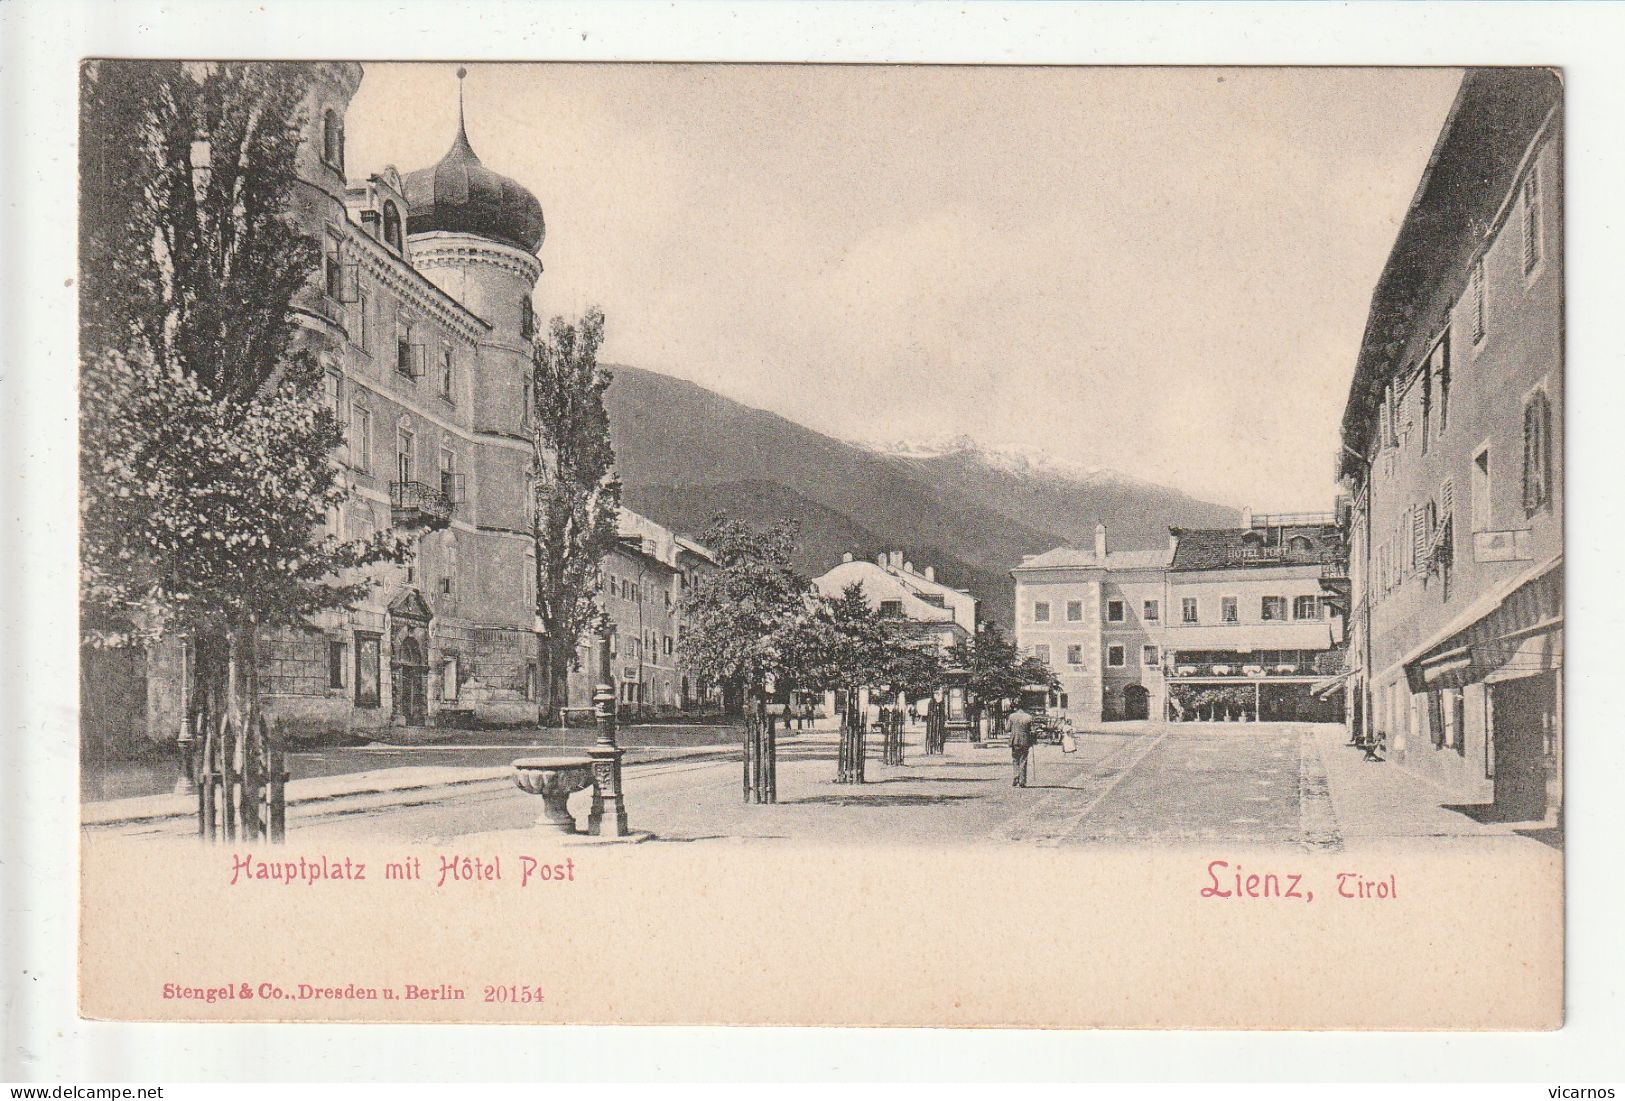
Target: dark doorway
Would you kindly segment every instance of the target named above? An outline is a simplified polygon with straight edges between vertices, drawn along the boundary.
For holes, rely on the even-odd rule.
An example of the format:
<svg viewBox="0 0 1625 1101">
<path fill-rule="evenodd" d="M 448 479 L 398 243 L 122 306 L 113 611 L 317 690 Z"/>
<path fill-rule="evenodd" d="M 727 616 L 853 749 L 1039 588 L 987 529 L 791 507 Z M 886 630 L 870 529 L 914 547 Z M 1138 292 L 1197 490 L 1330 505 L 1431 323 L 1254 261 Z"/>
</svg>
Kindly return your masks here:
<svg viewBox="0 0 1625 1101">
<path fill-rule="evenodd" d="M 397 648 L 393 665 L 396 714 L 408 725 L 422 725 L 426 717 L 427 680 L 428 667 L 423 658 L 421 647 L 415 639 L 409 636 L 402 638 Z"/>
<path fill-rule="evenodd" d="M 1126 686 L 1123 690 L 1123 697 L 1124 719 L 1129 720 L 1145 720 L 1149 718 L 1149 690 L 1142 685 L 1132 684 Z"/>
<path fill-rule="evenodd" d="M 1504 821 L 1543 820 L 1547 812 L 1546 797 L 1548 765 L 1555 755 L 1555 672 L 1536 676 L 1498 682 L 1491 685 L 1491 715 L 1494 758 L 1494 800 L 1496 817 Z"/>
</svg>

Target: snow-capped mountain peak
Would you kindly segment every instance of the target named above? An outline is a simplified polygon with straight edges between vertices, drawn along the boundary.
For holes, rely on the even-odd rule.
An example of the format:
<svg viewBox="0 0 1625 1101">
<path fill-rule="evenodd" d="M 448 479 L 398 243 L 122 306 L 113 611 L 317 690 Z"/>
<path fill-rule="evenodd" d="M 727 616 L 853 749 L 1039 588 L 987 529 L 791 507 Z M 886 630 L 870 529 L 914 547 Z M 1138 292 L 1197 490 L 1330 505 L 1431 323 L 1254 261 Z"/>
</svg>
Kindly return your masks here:
<svg viewBox="0 0 1625 1101">
<path fill-rule="evenodd" d="M 853 440 L 848 442 L 878 454 L 904 459 L 929 460 L 954 456 L 977 460 L 989 467 L 1020 476 L 1058 477 L 1088 483 L 1127 482 L 1132 480 L 1108 468 L 1093 466 L 1060 457 L 1031 444 L 985 445 L 964 433 L 932 440 Z"/>
</svg>

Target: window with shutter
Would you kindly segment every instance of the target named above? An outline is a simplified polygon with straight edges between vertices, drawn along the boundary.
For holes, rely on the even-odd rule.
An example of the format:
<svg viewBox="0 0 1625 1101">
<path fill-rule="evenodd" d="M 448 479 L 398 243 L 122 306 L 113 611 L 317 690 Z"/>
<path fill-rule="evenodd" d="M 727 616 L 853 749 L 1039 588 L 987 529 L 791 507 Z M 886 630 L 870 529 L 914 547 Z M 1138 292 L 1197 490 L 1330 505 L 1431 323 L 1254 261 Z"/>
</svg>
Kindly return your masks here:
<svg viewBox="0 0 1625 1101">
<path fill-rule="evenodd" d="M 1545 393 L 1537 390 L 1526 402 L 1524 413 L 1524 456 L 1523 489 L 1524 506 L 1526 513 L 1531 514 L 1548 504 L 1551 473 L 1551 465 L 1549 435 L 1550 429 L 1550 408 Z"/>
<path fill-rule="evenodd" d="M 1428 534 L 1424 509 L 1412 507 L 1411 512 L 1411 546 L 1410 563 L 1413 568 L 1421 565 L 1425 562 Z"/>
<path fill-rule="evenodd" d="M 1525 275 L 1532 273 L 1541 260 L 1541 201 L 1538 166 L 1532 166 L 1523 183 L 1523 270 Z"/>
<path fill-rule="evenodd" d="M 1487 331 L 1486 324 L 1486 308 L 1483 257 L 1479 257 L 1472 266 L 1470 280 L 1470 308 L 1472 339 L 1475 346 L 1483 341 Z"/>
<path fill-rule="evenodd" d="M 1433 371 L 1436 381 L 1437 390 L 1436 409 L 1436 424 L 1438 436 L 1443 437 L 1448 425 L 1450 383 L 1449 331 L 1448 328 L 1435 347 L 1432 354 Z"/>
</svg>

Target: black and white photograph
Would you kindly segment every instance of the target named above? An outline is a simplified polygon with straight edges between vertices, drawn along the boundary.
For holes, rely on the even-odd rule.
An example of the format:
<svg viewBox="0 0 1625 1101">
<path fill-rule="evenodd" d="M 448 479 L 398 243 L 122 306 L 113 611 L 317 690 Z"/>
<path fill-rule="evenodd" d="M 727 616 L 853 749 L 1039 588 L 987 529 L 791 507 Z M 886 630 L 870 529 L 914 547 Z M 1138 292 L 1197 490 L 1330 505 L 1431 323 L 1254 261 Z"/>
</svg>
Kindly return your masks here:
<svg viewBox="0 0 1625 1101">
<path fill-rule="evenodd" d="M 1592 911 L 1625 902 L 1598 862 L 1611 763 L 1603 573 L 1619 510 L 1606 489 L 1608 242 L 1606 97 L 1579 15 L 1458 6 L 696 3 L 260 6 L 187 28 L 174 11 L 71 2 L 57 26 L 26 0 L 7 12 L 6 241 L 5 492 L 8 768 L 0 771 L 7 1081 L 350 1078 L 871 1077 L 1244 1080 L 1505 1078 L 1519 1068 L 1584 1087 L 1605 964 Z"/>
</svg>

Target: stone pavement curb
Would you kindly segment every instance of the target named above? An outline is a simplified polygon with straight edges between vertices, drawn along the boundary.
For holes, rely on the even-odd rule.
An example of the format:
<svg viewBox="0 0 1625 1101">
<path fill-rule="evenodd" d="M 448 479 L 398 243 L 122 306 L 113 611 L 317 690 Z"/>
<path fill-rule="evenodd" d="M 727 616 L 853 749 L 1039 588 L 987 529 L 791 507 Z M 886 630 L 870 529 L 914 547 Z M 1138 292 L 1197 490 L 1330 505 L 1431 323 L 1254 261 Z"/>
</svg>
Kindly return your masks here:
<svg viewBox="0 0 1625 1101">
<path fill-rule="evenodd" d="M 406 766 L 292 780 L 286 789 L 289 808 L 368 795 L 417 795 L 435 788 L 453 789 L 512 781 L 511 765 L 479 767 Z M 168 794 L 109 800 L 82 804 L 81 827 L 108 828 L 194 817 L 197 808 L 193 796 Z M 648 749 L 632 748 L 625 750 L 624 766 L 633 767 L 683 760 L 736 755 L 739 750 L 729 745 Z M 533 756 L 547 756 L 548 752 L 537 752 Z M 526 754 L 516 751 L 516 759 Z"/>
</svg>

